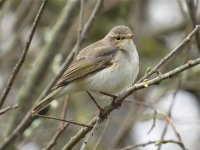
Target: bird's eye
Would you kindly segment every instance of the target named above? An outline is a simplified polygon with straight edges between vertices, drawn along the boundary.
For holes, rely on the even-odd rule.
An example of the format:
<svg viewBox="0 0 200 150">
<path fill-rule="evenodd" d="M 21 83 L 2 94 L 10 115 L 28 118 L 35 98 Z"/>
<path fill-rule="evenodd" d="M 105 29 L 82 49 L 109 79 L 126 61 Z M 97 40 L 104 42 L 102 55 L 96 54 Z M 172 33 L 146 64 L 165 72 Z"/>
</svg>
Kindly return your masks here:
<svg viewBox="0 0 200 150">
<path fill-rule="evenodd" d="M 120 40 L 120 37 L 118 36 L 117 35 L 116 40 Z"/>
</svg>

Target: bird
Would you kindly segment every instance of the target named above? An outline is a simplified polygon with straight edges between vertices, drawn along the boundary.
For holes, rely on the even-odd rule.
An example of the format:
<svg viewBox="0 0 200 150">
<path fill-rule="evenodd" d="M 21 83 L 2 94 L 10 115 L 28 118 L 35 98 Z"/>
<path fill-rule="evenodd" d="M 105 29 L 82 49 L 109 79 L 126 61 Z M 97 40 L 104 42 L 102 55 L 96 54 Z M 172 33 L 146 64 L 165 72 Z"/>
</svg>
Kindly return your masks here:
<svg viewBox="0 0 200 150">
<path fill-rule="evenodd" d="M 75 59 L 58 80 L 48 95 L 37 104 L 32 110 L 32 116 L 34 116 L 50 104 L 53 100 L 63 96 L 75 93 L 81 91 L 97 91 L 104 93 L 108 93 L 112 95 L 120 94 L 127 88 L 131 86 L 134 82 L 139 72 L 139 58 L 137 50 L 135 45 L 133 41 L 134 35 L 129 27 L 123 25 L 119 25 L 112 28 L 104 38 L 82 49 L 78 54 Z"/>
</svg>

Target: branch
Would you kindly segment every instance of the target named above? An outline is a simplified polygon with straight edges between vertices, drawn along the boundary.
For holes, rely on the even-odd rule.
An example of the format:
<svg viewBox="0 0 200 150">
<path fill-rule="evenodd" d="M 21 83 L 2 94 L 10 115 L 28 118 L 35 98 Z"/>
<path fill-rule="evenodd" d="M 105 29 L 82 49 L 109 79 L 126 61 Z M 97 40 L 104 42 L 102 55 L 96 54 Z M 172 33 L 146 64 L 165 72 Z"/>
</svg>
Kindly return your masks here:
<svg viewBox="0 0 200 150">
<path fill-rule="evenodd" d="M 108 128 L 110 121 L 109 117 L 108 119 L 101 134 L 98 139 L 94 147 L 93 146 L 93 150 L 95 150 L 99 147 L 98 146 L 102 139 Z"/>
<path fill-rule="evenodd" d="M 45 43 L 45 44 L 41 49 L 41 53 L 37 56 L 35 61 L 34 62 L 35 67 L 33 67 L 31 71 L 28 75 L 22 87 L 20 88 L 18 96 L 20 107 L 12 117 L 9 123 L 9 127 L 6 134 L 8 136 L 12 132 L 14 128 L 16 128 L 24 118 L 27 112 L 31 109 L 33 104 L 38 96 L 41 92 L 41 85 L 45 82 L 47 78 L 44 78 L 49 74 L 48 70 L 51 66 L 52 61 L 56 55 L 59 51 L 59 46 L 63 44 L 62 43 L 64 38 L 67 34 L 70 28 L 70 27 L 74 21 L 77 14 L 78 14 L 75 10 L 77 9 L 79 0 L 68 0 L 62 10 L 55 24 L 52 28 L 50 41 Z"/>
<path fill-rule="evenodd" d="M 188 9 L 189 10 L 189 14 L 191 19 L 192 27 L 194 28 L 195 27 L 197 23 L 196 17 L 197 11 L 197 6 L 198 8 L 197 4 L 195 7 L 195 3 L 194 0 L 186 0 Z M 199 43 L 200 40 L 200 36 L 198 32 L 195 36 L 196 40 L 196 44 L 199 52 L 200 52 L 200 41 Z"/>
<path fill-rule="evenodd" d="M 129 150 L 134 148 L 143 147 L 154 144 L 155 145 L 157 146 L 162 144 L 173 143 L 179 145 L 182 149 L 182 143 L 178 142 L 180 141 L 170 140 L 156 140 L 154 141 L 150 141 L 145 143 L 134 145 L 127 146 L 123 148 L 119 149 L 111 149 L 114 150 Z"/>
<path fill-rule="evenodd" d="M 169 109 L 168 112 L 168 116 L 170 119 L 172 115 L 172 111 L 176 100 L 177 93 L 180 88 L 181 84 L 181 80 L 180 78 L 182 77 L 179 77 L 178 84 L 174 93 L 173 92 L 173 97 L 171 102 L 170 103 Z M 164 140 L 166 134 L 168 129 L 168 125 L 170 124 L 166 123 L 162 132 L 161 137 L 161 138 L 159 139 Z M 179 133 L 175 130 L 175 134 L 178 139 L 181 144 L 182 142 L 183 148 L 184 150 L 186 149 L 184 143 L 183 145 L 182 139 Z M 159 145 L 157 149 L 157 150 L 161 150 L 162 145 Z M 173 126 L 173 130 L 175 127 L 176 126 Z"/>
<path fill-rule="evenodd" d="M 127 97 L 133 93 L 135 91 L 146 88 L 150 86 L 158 84 L 162 81 L 166 79 L 170 78 L 178 74 L 183 71 L 199 64 L 200 64 L 200 58 L 197 59 L 188 61 L 187 63 L 172 70 L 155 78 L 143 83 L 139 83 L 132 86 L 125 91 L 117 97 L 114 104 L 111 104 L 102 109 L 101 115 L 99 119 L 96 117 L 90 121 L 89 125 L 92 126 L 98 121 L 99 122 L 107 118 L 107 117 L 111 112 L 119 107 L 125 99 Z M 66 150 L 67 148 L 69 149 L 74 148 L 72 147 L 81 140 L 91 129 L 86 127 L 84 128 L 83 128 L 73 137 L 69 140 L 65 146 Z"/>
<path fill-rule="evenodd" d="M 71 123 L 65 123 L 62 121 L 61 120 L 60 125 L 59 130 L 58 130 L 50 141 L 45 148 L 42 149 L 45 150 L 51 150 L 56 144 L 58 140 L 61 135 L 70 124 Z M 67 98 L 64 102 L 63 111 L 61 113 L 61 117 L 63 120 L 66 116 L 68 108 L 68 100 Z"/>
<path fill-rule="evenodd" d="M 58 139 L 64 131 L 70 124 L 71 123 L 65 123 L 67 124 L 63 124 L 65 125 L 57 131 L 50 142 L 48 143 L 47 147 L 46 147 L 42 150 L 51 150 L 56 143 Z"/>
<path fill-rule="evenodd" d="M 85 25 L 81 35 L 81 40 L 82 38 L 81 43 L 84 42 L 91 28 L 91 27 L 94 23 L 94 21 L 97 15 L 100 11 L 103 5 L 104 1 L 105 0 L 98 0 L 93 11 L 92 12 L 86 24 Z"/>
<path fill-rule="evenodd" d="M 17 104 L 12 106 L 8 106 L 5 108 L 0 110 L 0 115 L 1 115 L 11 110 L 18 108 L 20 106 Z"/>
<path fill-rule="evenodd" d="M 4 149 L 9 146 L 10 143 L 21 133 L 31 124 L 33 119 L 31 113 L 32 112 L 28 112 L 23 119 L 15 128 L 9 135 L 5 140 L 0 147 L 1 150 Z M 61 68 L 57 75 L 51 80 L 49 84 L 43 92 L 36 102 L 36 103 L 38 102 L 49 93 L 50 89 L 53 87 L 56 82 L 60 77 L 62 75 L 66 68 L 70 63 L 73 58 L 74 53 L 76 49 L 74 47 L 73 49 L 69 55 L 66 60 L 61 67 Z M 82 32 L 82 37 L 84 37 L 84 41 L 86 39 L 85 34 L 88 34 L 91 29 L 92 29 L 93 21 L 95 21 L 95 18 L 100 11 L 103 5 L 104 0 L 98 0 L 98 2 L 95 7 L 90 16 L 87 23 L 86 22 L 87 27 L 84 27 L 83 31 Z M 81 44 L 83 41 L 83 39 L 80 40 L 82 41 Z"/>
<path fill-rule="evenodd" d="M 153 123 L 149 131 L 148 130 L 148 134 L 150 133 L 155 126 L 156 124 L 155 125 L 156 120 L 156 116 L 159 112 L 159 116 L 160 114 L 164 119 L 166 121 L 166 125 L 170 125 L 175 134 L 182 146 L 183 150 L 187 150 L 186 149 L 183 142 L 182 141 L 181 137 L 176 128 L 171 118 L 170 119 L 171 115 L 168 113 L 167 115 L 162 112 L 156 108 L 151 104 L 146 103 L 142 101 L 134 100 L 127 99 L 126 101 L 129 102 L 134 102 L 144 107 L 146 107 L 150 108 L 154 110 L 153 121 Z M 174 103 L 174 101 L 173 101 L 170 107 L 172 107 Z M 164 136 L 163 138 L 162 136 L 160 140 L 164 140 Z M 161 144 L 160 144 L 158 148 L 161 147 Z M 169 112 L 171 113 L 170 110 Z"/>
<path fill-rule="evenodd" d="M 84 15 L 84 0 L 81 0 L 80 3 L 80 12 L 79 23 L 78 36 L 77 35 L 76 49 L 77 49 L 75 53 L 75 57 L 77 55 L 80 48 L 81 36 L 83 28 L 84 22 L 84 17 L 83 19 Z"/>
<path fill-rule="evenodd" d="M 99 126 L 99 122 L 96 122 L 91 131 L 89 134 L 90 135 L 87 135 L 82 145 L 80 150 L 85 150 L 86 146 L 87 146 L 88 142 L 92 136 L 93 136 L 95 131 L 96 131 L 98 126 Z M 61 150 L 68 150 L 68 148 L 65 149 L 65 147 Z"/>
<path fill-rule="evenodd" d="M 62 64 L 61 68 L 58 72 L 58 73 L 51 81 L 47 87 L 41 95 L 39 99 L 40 100 L 46 96 L 50 91 L 52 87 L 53 87 L 56 82 L 64 72 L 71 62 L 77 50 L 77 43 L 72 50 L 71 52 L 66 59 L 66 61 Z M 93 22 L 95 18 L 99 12 L 103 5 L 103 1 L 105 0 L 98 0 L 98 2 L 95 7 L 90 16 L 86 24 L 83 29 L 80 39 L 80 45 L 86 38 L 86 33 L 87 35 L 90 30 L 91 30 Z"/>
<path fill-rule="evenodd" d="M 156 125 L 156 122 L 157 110 L 154 110 L 153 119 L 153 123 L 151 127 L 147 133 L 148 134 L 150 134 Z"/>
<path fill-rule="evenodd" d="M 67 114 L 68 107 L 68 96 L 66 96 L 67 98 L 65 99 L 63 109 L 61 113 L 61 118 L 64 119 L 65 119 L 65 118 Z M 61 130 L 64 126 L 65 122 L 63 121 L 61 121 L 60 124 L 60 128 Z"/>
<path fill-rule="evenodd" d="M 58 118 L 45 115 L 36 114 L 35 116 L 40 116 L 38 117 L 45 118 L 55 120 L 69 123 L 80 126 L 92 128 L 94 126 L 90 126 L 85 124 L 72 121 Z"/>
<path fill-rule="evenodd" d="M 26 58 L 27 53 L 29 49 L 31 42 L 37 26 L 38 24 L 44 9 L 46 5 L 48 0 L 43 0 L 43 1 L 37 14 L 34 21 L 28 38 L 26 42 L 25 48 L 24 48 L 20 57 L 18 61 L 13 70 L 12 74 L 11 74 L 7 83 L 7 85 L 2 94 L 0 100 L 0 108 L 2 107 L 9 92 L 13 84 L 18 73 Z"/>
<path fill-rule="evenodd" d="M 196 25 L 195 29 L 185 38 L 182 42 L 167 55 L 162 59 L 161 59 L 159 63 L 154 67 L 140 79 L 137 83 L 141 82 L 148 78 L 154 73 L 168 60 L 178 52 L 180 51 L 182 47 L 188 43 L 195 34 L 197 34 L 200 29 L 200 25 Z"/>
<path fill-rule="evenodd" d="M 140 82 L 144 80 L 150 76 L 159 68 L 171 57 L 179 51 L 179 49 L 183 47 L 184 45 L 190 41 L 194 34 L 196 34 L 199 29 L 200 29 L 200 25 L 198 25 L 180 44 L 165 57 L 148 73 L 141 79 L 137 82 Z M 146 85 L 150 86 L 151 84 L 149 85 L 145 83 L 142 83 L 136 84 L 123 93 L 117 98 L 118 106 L 116 106 L 116 107 L 120 106 L 124 99 L 135 91 L 146 87 Z M 91 129 L 87 128 L 82 128 L 75 136 L 71 138 L 65 146 L 65 147 L 70 149 L 84 137 Z M 100 117 L 106 117 L 111 111 L 115 109 L 115 106 L 113 109 L 112 105 L 109 105 L 102 111 L 104 115 Z M 94 117 L 90 122 L 90 123 L 88 124 L 93 125 L 98 121 L 96 117 Z M 162 79 L 157 81 L 157 80 L 158 77 L 153 80 L 148 81 L 149 84 L 150 81 L 154 81 L 152 83 L 156 84 L 156 83 L 161 81 L 165 79 L 165 78 Z M 181 68 L 183 67 L 183 70 L 181 70 L 182 71 L 188 68 L 190 64 L 186 64 L 186 66 L 180 66 Z M 172 72 L 167 72 L 170 74 L 164 74 L 169 76 L 168 77 L 168 78 L 172 76 Z M 176 72 L 179 71 L 180 71 L 178 68 L 175 68 L 179 70 L 173 70 L 175 74 L 180 72 Z M 199 59 L 195 65 L 199 64 Z M 163 78 L 163 75 L 162 76 Z M 139 85 L 141 86 L 138 86 Z"/>
</svg>

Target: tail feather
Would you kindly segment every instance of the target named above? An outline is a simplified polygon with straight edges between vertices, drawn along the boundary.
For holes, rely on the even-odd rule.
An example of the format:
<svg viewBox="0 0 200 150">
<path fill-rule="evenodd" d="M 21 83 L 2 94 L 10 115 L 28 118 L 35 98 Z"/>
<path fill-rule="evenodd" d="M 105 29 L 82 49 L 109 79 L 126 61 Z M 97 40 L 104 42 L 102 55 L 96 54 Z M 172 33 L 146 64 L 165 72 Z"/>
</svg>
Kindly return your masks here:
<svg viewBox="0 0 200 150">
<path fill-rule="evenodd" d="M 59 95 L 58 94 L 62 89 L 63 88 L 59 88 L 55 90 L 47 96 L 35 106 L 32 110 L 32 116 L 35 116 L 37 114 L 51 103 L 54 99 L 54 98 L 58 97 L 55 95 Z"/>
<path fill-rule="evenodd" d="M 32 116 L 35 116 L 37 114 L 51 103 L 54 99 L 52 98 L 48 98 L 50 99 L 45 99 L 43 100 L 32 109 Z"/>
</svg>

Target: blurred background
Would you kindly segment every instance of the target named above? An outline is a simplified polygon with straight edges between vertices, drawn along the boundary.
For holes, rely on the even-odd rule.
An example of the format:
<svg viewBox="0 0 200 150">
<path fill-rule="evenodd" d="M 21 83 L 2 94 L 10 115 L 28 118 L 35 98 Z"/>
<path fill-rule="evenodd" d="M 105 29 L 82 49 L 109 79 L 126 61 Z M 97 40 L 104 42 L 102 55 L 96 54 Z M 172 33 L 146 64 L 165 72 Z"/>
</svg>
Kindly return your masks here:
<svg viewBox="0 0 200 150">
<path fill-rule="evenodd" d="M 134 41 L 137 47 L 140 58 L 140 72 L 138 79 L 142 77 L 148 68 L 153 66 L 180 43 L 192 30 L 200 21 L 200 7 L 199 0 L 104 0 L 103 6 L 97 15 L 89 31 L 80 47 L 82 48 L 93 42 L 103 38 L 108 31 L 114 26 L 123 24 L 130 27 L 133 31 L 135 35 Z M 25 61 L 4 104 L 4 107 L 12 105 L 19 104 L 18 108 L 0 115 L 0 146 L 5 140 L 20 123 L 51 80 L 58 72 L 61 65 L 67 58 L 76 43 L 79 25 L 80 0 L 49 0 L 37 28 Z M 186 147 L 191 150 L 199 150 L 200 148 L 200 83 L 200 66 L 197 66 L 177 76 L 169 79 L 157 85 L 136 92 L 128 98 L 143 101 L 156 107 L 157 109 L 166 114 L 170 113 L 172 119 Z M 125 101 L 120 108 L 112 112 L 108 119 L 98 128 L 96 133 L 87 146 L 88 149 L 93 149 L 96 142 L 105 129 L 105 131 L 97 149 L 101 150 L 124 147 L 128 145 L 138 144 L 161 139 L 164 133 L 164 139 L 172 139 L 177 140 L 175 133 L 162 117 L 158 115 L 156 120 L 156 124 L 152 131 L 148 133 L 153 123 L 154 110 L 149 107 L 144 107 L 134 102 Z M 0 94 L 5 87 L 9 77 L 22 52 L 35 17 L 43 0 L 0 0 Z M 17 134 L 17 138 L 11 141 L 6 149 L 11 150 L 39 150 L 46 147 L 59 129 L 59 121 L 51 120 L 42 118 L 38 118 L 33 121 Z M 65 119 L 70 119 L 77 122 L 86 123 L 99 113 L 95 106 L 84 91 L 82 92 L 53 102 L 48 110 L 45 111 L 46 114 L 54 117 L 61 118 L 64 104 L 67 98 L 67 114 Z M 181 51 L 167 62 L 159 71 L 162 73 L 166 72 L 182 64 L 188 60 L 199 57 L 200 47 L 200 41 L 195 37 L 192 42 L 183 47 Z M 75 125 L 69 125 L 64 131 L 52 149 L 56 150 L 60 150 L 70 138 L 82 128 Z M 172 143 L 168 143 L 161 146 L 153 144 L 137 148 L 139 150 L 182 150 L 179 145 Z M 84 0 L 84 5 L 83 22 L 86 23 L 98 0 Z M 103 106 L 109 105 L 109 101 L 103 100 L 98 102 Z M 79 142 L 74 149 L 79 149 L 83 142 Z"/>
</svg>

